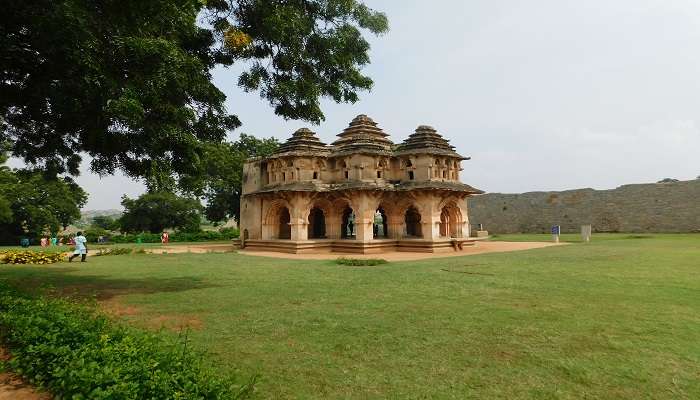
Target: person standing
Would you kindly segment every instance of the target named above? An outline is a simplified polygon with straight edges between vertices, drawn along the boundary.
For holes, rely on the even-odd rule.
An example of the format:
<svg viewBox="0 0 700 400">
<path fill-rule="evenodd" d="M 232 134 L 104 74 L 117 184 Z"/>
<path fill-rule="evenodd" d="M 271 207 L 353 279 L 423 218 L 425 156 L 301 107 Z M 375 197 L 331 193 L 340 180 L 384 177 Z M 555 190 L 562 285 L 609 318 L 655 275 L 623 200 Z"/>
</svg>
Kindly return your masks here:
<svg viewBox="0 0 700 400">
<path fill-rule="evenodd" d="M 163 232 L 161 236 L 161 240 L 162 244 L 167 245 L 169 241 L 169 236 L 168 232 L 164 231 Z"/>
<path fill-rule="evenodd" d="M 85 262 L 87 253 L 87 240 L 85 236 L 83 236 L 82 232 L 78 232 L 74 239 L 75 245 L 75 249 L 73 253 L 69 258 L 69 262 L 72 262 L 73 259 L 79 255 L 81 256 L 81 262 Z"/>
</svg>

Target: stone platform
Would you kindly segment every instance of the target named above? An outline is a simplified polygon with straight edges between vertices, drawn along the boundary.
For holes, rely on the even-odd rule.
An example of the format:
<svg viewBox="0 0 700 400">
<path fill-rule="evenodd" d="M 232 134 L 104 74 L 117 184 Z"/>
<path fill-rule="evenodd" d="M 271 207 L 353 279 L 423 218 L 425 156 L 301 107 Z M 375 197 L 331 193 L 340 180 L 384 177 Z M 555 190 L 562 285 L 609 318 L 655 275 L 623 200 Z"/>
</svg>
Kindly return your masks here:
<svg viewBox="0 0 700 400">
<path fill-rule="evenodd" d="M 256 251 L 244 250 L 238 253 L 246 255 L 287 259 L 302 260 L 333 260 L 344 256 L 361 259 L 381 258 L 391 262 L 427 260 L 492 253 L 518 251 L 536 249 L 553 246 L 565 246 L 569 243 L 537 242 L 501 242 L 477 241 L 474 245 L 464 247 L 462 251 L 441 252 L 437 253 L 389 251 L 381 254 L 361 254 L 330 252 L 323 252 L 299 254 L 283 253 L 276 251 Z"/>
<path fill-rule="evenodd" d="M 484 238 L 469 238 L 447 239 L 437 240 L 409 239 L 394 240 L 390 239 L 382 239 L 365 242 L 356 240 L 318 239 L 301 241 L 285 240 L 270 240 L 250 239 L 245 242 L 245 250 L 257 252 L 277 252 L 293 254 L 337 253 L 354 254 L 379 254 L 389 252 L 443 253 L 460 252 L 466 247 L 473 246 L 475 242 Z"/>
</svg>

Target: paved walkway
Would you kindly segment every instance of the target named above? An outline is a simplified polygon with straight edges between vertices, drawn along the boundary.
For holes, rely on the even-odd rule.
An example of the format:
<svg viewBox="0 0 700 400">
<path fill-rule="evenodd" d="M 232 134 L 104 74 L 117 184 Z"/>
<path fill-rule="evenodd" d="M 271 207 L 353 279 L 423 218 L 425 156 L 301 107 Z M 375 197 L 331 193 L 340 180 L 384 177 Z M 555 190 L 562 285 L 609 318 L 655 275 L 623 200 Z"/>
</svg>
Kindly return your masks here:
<svg viewBox="0 0 700 400">
<path fill-rule="evenodd" d="M 240 251 L 239 253 L 247 255 L 292 259 L 307 260 L 311 259 L 316 260 L 325 260 L 336 259 L 340 257 L 349 257 L 361 259 L 381 258 L 390 261 L 406 261 L 452 257 L 498 252 L 508 252 L 548 247 L 552 246 L 565 245 L 565 243 L 531 242 L 497 242 L 481 241 L 472 246 L 466 246 L 463 251 L 458 252 L 454 251 L 441 253 L 389 252 L 374 254 L 328 253 L 310 254 L 291 254 L 274 252 L 256 251 Z"/>
</svg>

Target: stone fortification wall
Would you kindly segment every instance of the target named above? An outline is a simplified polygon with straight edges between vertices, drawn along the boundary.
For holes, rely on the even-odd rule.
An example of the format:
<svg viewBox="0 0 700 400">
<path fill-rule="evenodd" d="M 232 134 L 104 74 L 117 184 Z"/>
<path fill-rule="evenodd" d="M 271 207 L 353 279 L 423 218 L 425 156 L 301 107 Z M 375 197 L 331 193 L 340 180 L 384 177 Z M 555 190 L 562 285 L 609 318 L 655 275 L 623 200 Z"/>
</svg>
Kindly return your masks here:
<svg viewBox="0 0 700 400">
<path fill-rule="evenodd" d="M 580 225 L 591 224 L 594 232 L 700 232 L 700 179 L 697 180 L 671 183 L 625 185 L 611 190 L 580 189 L 556 192 L 532 192 L 520 194 L 507 194 L 493 193 L 469 198 L 470 220 L 472 224 L 483 224 L 484 229 L 492 233 L 548 233 L 553 225 L 561 225 L 563 232 L 580 232 Z"/>
</svg>

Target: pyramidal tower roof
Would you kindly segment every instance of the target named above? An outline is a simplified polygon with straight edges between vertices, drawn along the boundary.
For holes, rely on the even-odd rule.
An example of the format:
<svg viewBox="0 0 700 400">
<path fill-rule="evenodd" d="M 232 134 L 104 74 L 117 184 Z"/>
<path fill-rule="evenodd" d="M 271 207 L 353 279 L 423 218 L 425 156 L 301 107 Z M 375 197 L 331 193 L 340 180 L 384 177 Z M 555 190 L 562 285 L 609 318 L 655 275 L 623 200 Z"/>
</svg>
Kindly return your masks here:
<svg viewBox="0 0 700 400">
<path fill-rule="evenodd" d="M 455 157 L 465 160 L 468 158 L 462 156 L 457 153 L 454 146 L 450 145 L 449 141 L 441 136 L 433 127 L 425 125 L 420 125 L 413 134 L 396 147 L 395 155 L 422 154 L 431 154 Z"/>
<path fill-rule="evenodd" d="M 363 114 L 355 117 L 344 131 L 337 135 L 339 139 L 332 143 L 334 156 L 356 153 L 384 154 L 389 155 L 393 151 L 394 143 L 386 137 L 390 136 L 384 132 L 371 118 Z"/>
<path fill-rule="evenodd" d="M 291 155 L 292 156 L 312 156 L 325 155 L 329 152 L 329 148 L 325 143 L 321 142 L 314 132 L 307 128 L 301 128 L 296 131 L 286 142 L 280 145 L 279 149 L 275 152 L 273 156 Z"/>
</svg>

